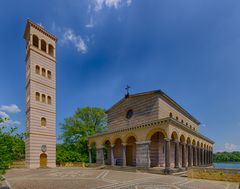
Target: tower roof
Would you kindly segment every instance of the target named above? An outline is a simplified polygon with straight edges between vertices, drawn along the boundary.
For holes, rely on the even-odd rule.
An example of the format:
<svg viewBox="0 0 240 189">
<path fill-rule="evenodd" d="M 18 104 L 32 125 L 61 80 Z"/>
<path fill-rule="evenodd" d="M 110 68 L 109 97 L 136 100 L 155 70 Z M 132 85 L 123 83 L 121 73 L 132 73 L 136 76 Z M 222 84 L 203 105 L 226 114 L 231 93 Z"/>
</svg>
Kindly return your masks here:
<svg viewBox="0 0 240 189">
<path fill-rule="evenodd" d="M 24 39 L 27 39 L 27 35 L 30 29 L 30 26 L 34 27 L 36 29 L 49 37 L 55 41 L 57 41 L 57 37 L 51 33 L 44 29 L 44 27 L 40 26 L 40 25 L 33 22 L 32 20 L 28 19 L 27 20 L 26 26 L 24 34 Z"/>
</svg>

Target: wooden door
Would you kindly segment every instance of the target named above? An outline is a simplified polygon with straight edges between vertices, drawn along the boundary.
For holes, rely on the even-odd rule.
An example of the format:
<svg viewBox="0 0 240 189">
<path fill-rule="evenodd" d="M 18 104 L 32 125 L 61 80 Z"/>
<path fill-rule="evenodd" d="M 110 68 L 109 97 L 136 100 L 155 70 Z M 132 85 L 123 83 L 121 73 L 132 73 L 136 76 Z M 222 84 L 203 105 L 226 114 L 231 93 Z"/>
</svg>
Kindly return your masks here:
<svg viewBox="0 0 240 189">
<path fill-rule="evenodd" d="M 133 164 L 133 146 L 131 145 L 127 145 L 126 150 L 126 162 L 128 166 L 132 166 Z"/>
<path fill-rule="evenodd" d="M 44 153 L 43 152 L 40 156 L 40 167 L 47 167 L 47 155 Z"/>
</svg>

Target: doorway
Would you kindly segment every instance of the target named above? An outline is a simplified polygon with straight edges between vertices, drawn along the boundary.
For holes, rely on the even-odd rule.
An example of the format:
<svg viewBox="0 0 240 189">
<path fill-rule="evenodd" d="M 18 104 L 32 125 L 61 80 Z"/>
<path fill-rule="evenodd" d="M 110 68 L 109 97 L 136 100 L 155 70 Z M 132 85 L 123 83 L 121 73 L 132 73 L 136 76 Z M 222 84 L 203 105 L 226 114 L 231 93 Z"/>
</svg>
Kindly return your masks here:
<svg viewBox="0 0 240 189">
<path fill-rule="evenodd" d="M 43 154 L 40 154 L 40 167 L 47 167 L 47 155 L 45 153 L 41 153 Z"/>
</svg>

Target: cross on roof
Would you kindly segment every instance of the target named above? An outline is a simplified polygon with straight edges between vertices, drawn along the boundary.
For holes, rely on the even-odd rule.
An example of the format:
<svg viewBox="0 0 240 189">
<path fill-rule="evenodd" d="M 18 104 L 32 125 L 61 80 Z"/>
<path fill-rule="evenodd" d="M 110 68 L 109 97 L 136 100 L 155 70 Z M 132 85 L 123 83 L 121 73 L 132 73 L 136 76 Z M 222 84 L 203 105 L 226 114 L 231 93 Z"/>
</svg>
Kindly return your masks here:
<svg viewBox="0 0 240 189">
<path fill-rule="evenodd" d="M 125 97 L 128 97 L 129 95 L 129 89 L 131 88 L 128 84 L 125 89 L 126 91 Z"/>
</svg>

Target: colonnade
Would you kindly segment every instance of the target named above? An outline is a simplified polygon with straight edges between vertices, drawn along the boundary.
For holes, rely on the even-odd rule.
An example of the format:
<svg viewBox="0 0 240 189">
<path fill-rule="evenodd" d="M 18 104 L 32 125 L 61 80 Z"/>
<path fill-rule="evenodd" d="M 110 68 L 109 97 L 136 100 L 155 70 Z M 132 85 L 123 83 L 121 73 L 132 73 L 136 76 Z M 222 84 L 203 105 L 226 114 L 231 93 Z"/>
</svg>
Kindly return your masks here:
<svg viewBox="0 0 240 189">
<path fill-rule="evenodd" d="M 154 139 L 152 135 L 151 140 L 147 141 L 137 141 L 132 135 L 131 139 L 124 143 L 119 138 L 117 142 L 112 143 L 108 140 L 101 146 L 96 148 L 96 164 L 108 164 L 113 166 L 117 165 L 126 166 L 132 166 L 149 168 L 152 167 L 164 167 L 167 172 L 172 168 L 184 168 L 194 166 L 210 166 L 212 163 L 212 149 L 196 143 L 183 140 L 178 140 L 173 138 L 163 138 L 159 132 Z M 89 145 L 89 162 L 92 163 L 92 149 Z"/>
</svg>

